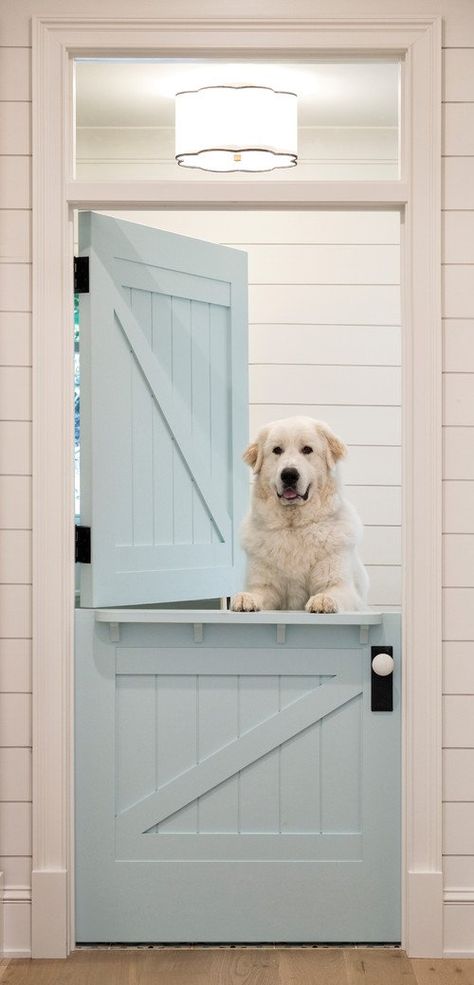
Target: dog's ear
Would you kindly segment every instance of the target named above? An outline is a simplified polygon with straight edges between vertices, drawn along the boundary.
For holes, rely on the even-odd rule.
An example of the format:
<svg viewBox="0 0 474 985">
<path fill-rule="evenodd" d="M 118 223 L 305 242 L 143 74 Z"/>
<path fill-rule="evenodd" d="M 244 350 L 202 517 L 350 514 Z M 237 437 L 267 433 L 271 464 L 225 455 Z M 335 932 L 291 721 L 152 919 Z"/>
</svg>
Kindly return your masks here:
<svg viewBox="0 0 474 985">
<path fill-rule="evenodd" d="M 341 439 L 337 437 L 327 424 L 321 422 L 317 422 L 317 429 L 320 434 L 322 434 L 326 441 L 326 455 L 328 467 L 332 468 L 336 465 L 337 461 L 345 456 L 347 452 L 347 448 Z"/>
<path fill-rule="evenodd" d="M 264 435 L 261 431 L 256 441 L 250 444 L 243 455 L 243 459 L 248 465 L 252 467 L 255 474 L 260 472 L 263 460 L 263 449 Z"/>
</svg>

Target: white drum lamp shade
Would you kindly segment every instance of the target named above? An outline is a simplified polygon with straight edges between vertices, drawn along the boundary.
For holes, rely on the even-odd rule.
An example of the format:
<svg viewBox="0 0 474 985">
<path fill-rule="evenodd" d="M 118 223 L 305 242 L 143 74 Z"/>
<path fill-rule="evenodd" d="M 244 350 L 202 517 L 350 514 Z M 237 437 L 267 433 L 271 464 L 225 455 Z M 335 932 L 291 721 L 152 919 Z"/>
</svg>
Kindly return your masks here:
<svg viewBox="0 0 474 985">
<path fill-rule="evenodd" d="M 267 87 L 246 85 L 242 86 L 221 85 L 204 87 L 194 91 L 181 92 L 176 95 L 175 112 L 176 160 L 180 166 L 216 172 L 259 172 L 296 166 L 297 160 L 297 98 L 295 93 L 276 91 Z"/>
</svg>

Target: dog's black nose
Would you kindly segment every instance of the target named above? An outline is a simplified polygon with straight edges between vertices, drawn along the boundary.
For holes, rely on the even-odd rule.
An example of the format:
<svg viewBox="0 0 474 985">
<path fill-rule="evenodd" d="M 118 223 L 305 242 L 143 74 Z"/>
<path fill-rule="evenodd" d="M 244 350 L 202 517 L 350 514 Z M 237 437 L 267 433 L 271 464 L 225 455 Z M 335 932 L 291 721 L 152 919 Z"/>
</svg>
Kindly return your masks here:
<svg viewBox="0 0 474 985">
<path fill-rule="evenodd" d="M 297 469 L 289 467 L 283 469 L 281 473 L 281 480 L 284 486 L 294 486 L 297 484 L 299 477 L 299 473 Z"/>
</svg>

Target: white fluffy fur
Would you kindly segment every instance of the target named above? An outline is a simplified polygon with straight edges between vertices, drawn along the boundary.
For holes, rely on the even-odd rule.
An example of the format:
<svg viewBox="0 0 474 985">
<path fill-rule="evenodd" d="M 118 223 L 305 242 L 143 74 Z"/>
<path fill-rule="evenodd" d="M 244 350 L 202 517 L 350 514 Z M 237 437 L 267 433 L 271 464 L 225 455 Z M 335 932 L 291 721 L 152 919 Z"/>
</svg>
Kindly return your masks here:
<svg viewBox="0 0 474 985">
<path fill-rule="evenodd" d="M 345 499 L 337 464 L 347 449 L 325 423 L 305 417 L 293 417 L 270 423 L 260 431 L 256 441 L 245 451 L 244 460 L 253 467 L 255 475 L 251 507 L 242 529 L 242 544 L 247 553 L 248 565 L 245 591 L 234 596 L 231 607 L 235 611 L 253 611 L 263 609 L 305 609 L 309 612 L 357 611 L 363 609 L 367 602 L 368 579 L 357 550 L 362 534 L 361 523 L 352 505 Z M 300 475 L 297 486 L 298 500 L 282 499 L 281 471 L 288 467 L 296 468 Z M 282 454 L 275 454 L 273 448 L 282 448 Z"/>
</svg>

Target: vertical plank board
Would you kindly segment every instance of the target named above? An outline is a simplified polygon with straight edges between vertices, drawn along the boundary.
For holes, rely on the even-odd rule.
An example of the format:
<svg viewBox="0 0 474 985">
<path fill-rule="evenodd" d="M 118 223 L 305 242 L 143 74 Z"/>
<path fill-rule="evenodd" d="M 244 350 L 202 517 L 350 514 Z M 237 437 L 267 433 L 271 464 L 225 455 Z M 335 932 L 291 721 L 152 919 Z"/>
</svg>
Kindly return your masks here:
<svg viewBox="0 0 474 985">
<path fill-rule="evenodd" d="M 173 544 L 173 513 L 174 491 L 173 456 L 173 441 L 168 428 L 159 409 L 155 403 L 153 411 L 153 485 L 154 507 L 154 531 L 156 544 Z M 172 354 L 172 304 L 170 296 L 153 293 L 152 299 L 152 349 L 167 375 L 171 380 Z"/>
<path fill-rule="evenodd" d="M 146 381 L 132 355 L 132 444 L 133 470 L 132 474 L 133 488 L 133 517 L 134 545 L 149 545 L 154 543 L 153 473 L 153 399 Z M 151 343 L 152 321 L 151 296 L 149 292 L 131 289 L 131 308 L 147 340 Z"/>
<path fill-rule="evenodd" d="M 132 449 L 132 423 L 133 419 L 132 402 L 132 389 L 133 359 L 118 321 L 114 318 L 114 329 L 116 337 L 114 344 L 114 372 L 118 380 L 123 381 L 120 387 L 121 399 L 115 402 L 114 411 L 114 426 L 117 437 L 117 451 L 123 459 L 124 473 L 127 477 L 116 500 L 117 521 L 122 543 L 131 545 L 133 541 L 133 486 Z M 88 477 L 83 471 L 85 463 L 81 452 L 81 517 L 82 513 L 83 490 L 92 483 L 94 477 Z M 97 393 L 96 412 L 101 414 L 102 400 L 108 399 L 105 392 L 102 397 Z M 81 404 L 81 450 L 83 445 L 83 431 L 82 422 L 83 412 Z M 97 381 L 97 391 L 102 383 Z"/>
<path fill-rule="evenodd" d="M 160 675 L 157 680 L 157 784 L 158 788 L 197 763 L 199 754 L 197 739 L 197 678 L 193 676 L 184 676 Z M 191 804 L 156 826 L 158 832 L 187 832 L 196 833 L 198 829 L 198 813 L 197 804 Z"/>
<path fill-rule="evenodd" d="M 320 725 L 317 723 L 283 744 L 280 750 L 280 828 L 282 833 L 293 832 L 320 832 L 319 745 Z M 319 685 L 320 681 L 319 677 L 283 676 L 280 681 L 281 709 L 283 709 Z"/>
<path fill-rule="evenodd" d="M 181 407 L 191 408 L 191 308 L 189 300 L 181 298 L 172 298 L 172 374 L 173 384 L 177 398 L 176 404 L 177 412 L 183 414 L 182 425 L 190 433 L 190 415 L 188 410 L 185 415 Z M 193 543 L 192 502 L 192 480 L 176 444 L 173 445 L 173 482 L 174 494 L 173 498 L 174 518 L 174 544 L 189 544 Z"/>
<path fill-rule="evenodd" d="M 155 677 L 150 675 L 124 676 L 116 677 L 116 731 L 115 738 L 116 760 L 116 809 L 118 814 L 155 790 L 156 756 L 155 730 L 156 720 L 155 693 Z"/>
<path fill-rule="evenodd" d="M 229 353 L 228 330 L 228 313 L 226 309 L 213 304 L 210 308 L 210 352 L 212 361 L 211 368 L 211 471 L 214 485 L 227 491 L 226 504 L 229 510 L 230 483 L 229 479 L 230 459 L 228 444 L 229 438 L 229 397 L 227 381 L 229 372 L 228 365 Z M 213 539 L 217 536 L 213 530 Z"/>
<path fill-rule="evenodd" d="M 256 832 L 277 833 L 280 827 L 279 790 L 279 750 L 275 749 L 242 771 L 239 778 L 239 808 L 240 832 Z M 240 680 L 240 698 L 239 709 L 240 731 L 241 735 L 277 713 L 279 709 L 279 677 L 264 677 L 242 676 Z"/>
<path fill-rule="evenodd" d="M 238 737 L 238 678 L 229 676 L 199 676 L 199 760 L 203 760 Z M 238 777 L 231 777 L 215 789 L 210 791 L 199 799 L 199 832 L 238 832 Z"/>
<path fill-rule="evenodd" d="M 361 743 L 362 711 L 361 697 L 359 696 L 333 712 L 322 720 L 320 734 L 321 804 L 321 831 L 326 832 L 358 832 L 361 828 L 362 765 L 361 761 L 362 747 Z"/>
<path fill-rule="evenodd" d="M 211 455 L 210 450 L 211 441 L 210 428 L 210 362 L 209 339 L 209 304 L 198 301 L 191 301 L 191 361 L 192 395 L 191 421 L 193 433 L 197 435 L 200 447 L 204 449 L 206 471 L 210 470 Z M 195 485 L 193 483 L 193 543 L 211 543 L 211 523 L 208 512 Z"/>
</svg>

